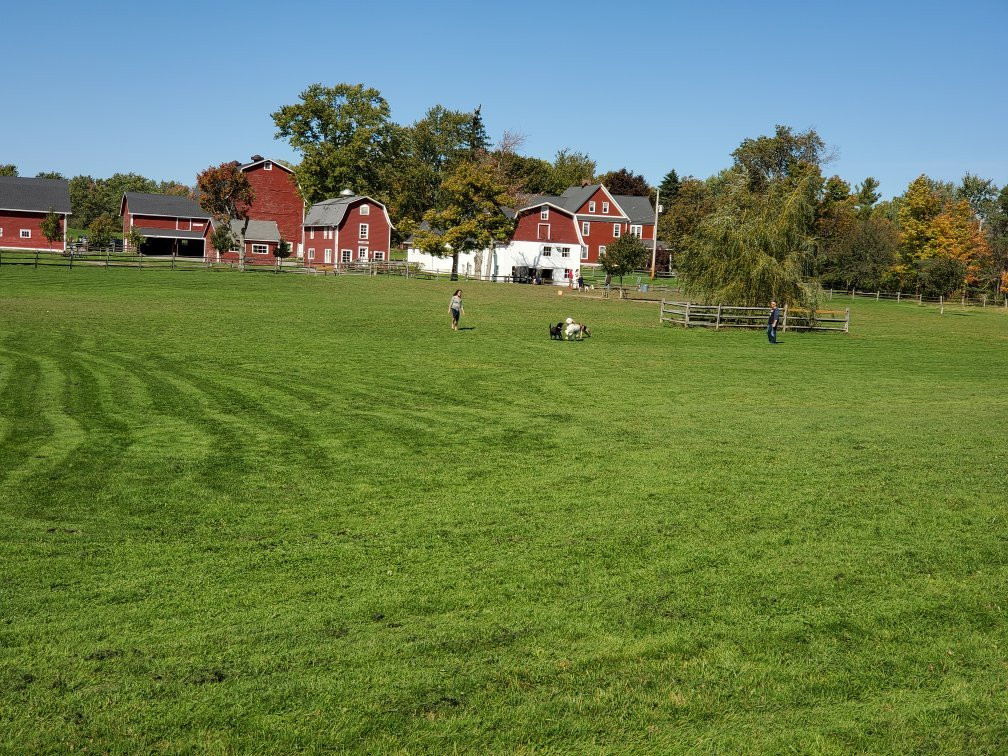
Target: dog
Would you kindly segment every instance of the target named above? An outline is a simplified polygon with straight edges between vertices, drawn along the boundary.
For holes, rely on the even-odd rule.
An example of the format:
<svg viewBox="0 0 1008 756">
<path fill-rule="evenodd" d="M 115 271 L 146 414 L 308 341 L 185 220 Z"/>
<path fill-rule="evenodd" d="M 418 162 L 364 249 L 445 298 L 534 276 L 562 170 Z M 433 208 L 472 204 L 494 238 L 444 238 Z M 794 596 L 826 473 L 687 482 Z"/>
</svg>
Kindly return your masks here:
<svg viewBox="0 0 1008 756">
<path fill-rule="evenodd" d="M 561 321 L 552 326 L 552 323 L 549 327 L 551 341 L 553 339 L 559 340 L 563 340 L 563 322 Z"/>
<path fill-rule="evenodd" d="M 584 324 L 571 321 L 567 323 L 565 331 L 566 338 L 568 341 L 575 340 L 581 340 L 586 337 L 591 337 L 590 329 Z"/>
</svg>

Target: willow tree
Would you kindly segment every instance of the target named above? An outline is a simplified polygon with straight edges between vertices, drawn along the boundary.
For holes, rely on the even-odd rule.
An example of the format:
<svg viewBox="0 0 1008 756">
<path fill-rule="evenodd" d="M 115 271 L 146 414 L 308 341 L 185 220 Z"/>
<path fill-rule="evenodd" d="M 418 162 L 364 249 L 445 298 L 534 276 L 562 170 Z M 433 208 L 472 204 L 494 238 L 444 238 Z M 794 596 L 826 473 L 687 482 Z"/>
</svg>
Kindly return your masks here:
<svg viewBox="0 0 1008 756">
<path fill-rule="evenodd" d="M 733 170 L 715 209 L 702 221 L 683 251 L 678 268 L 687 291 L 710 302 L 744 306 L 763 306 L 771 300 L 814 308 L 820 291 L 818 284 L 806 281 L 806 272 L 809 260 L 814 251 L 814 225 L 818 194 L 822 185 L 821 175 L 813 166 L 785 180 L 770 181 L 757 191 L 752 191 L 749 173 L 743 169 Z"/>
</svg>

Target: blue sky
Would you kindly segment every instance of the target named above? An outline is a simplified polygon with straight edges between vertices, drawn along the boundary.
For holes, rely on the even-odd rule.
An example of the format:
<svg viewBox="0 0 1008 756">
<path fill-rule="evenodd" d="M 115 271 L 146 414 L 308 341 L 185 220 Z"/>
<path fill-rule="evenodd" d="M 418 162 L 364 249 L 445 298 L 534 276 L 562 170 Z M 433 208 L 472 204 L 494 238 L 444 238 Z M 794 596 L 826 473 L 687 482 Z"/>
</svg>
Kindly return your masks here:
<svg viewBox="0 0 1008 756">
<path fill-rule="evenodd" d="M 435 103 L 466 111 L 480 104 L 491 138 L 507 129 L 527 135 L 523 153 L 549 158 L 564 146 L 590 154 L 602 171 L 626 166 L 656 184 L 669 169 L 703 178 L 730 164 L 730 153 L 744 138 L 772 133 L 776 123 L 817 130 L 837 154 L 827 169 L 856 184 L 869 174 L 881 180 L 883 196 L 898 194 L 920 173 L 956 181 L 967 171 L 1008 184 L 1008 99 L 1004 82 L 1003 34 L 1008 25 L 1008 0 L 961 2 L 620 2 L 360 2 L 97 2 L 87 5 L 56 0 L 45 4 L 20 2 L 4 11 L 4 115 L 0 120 L 0 163 L 15 162 L 23 176 L 46 170 L 106 176 L 121 170 L 190 183 L 205 166 L 258 153 L 296 161 L 287 143 L 276 141 L 270 113 L 312 83 L 363 82 L 383 92 L 398 123 L 411 123 Z"/>
</svg>

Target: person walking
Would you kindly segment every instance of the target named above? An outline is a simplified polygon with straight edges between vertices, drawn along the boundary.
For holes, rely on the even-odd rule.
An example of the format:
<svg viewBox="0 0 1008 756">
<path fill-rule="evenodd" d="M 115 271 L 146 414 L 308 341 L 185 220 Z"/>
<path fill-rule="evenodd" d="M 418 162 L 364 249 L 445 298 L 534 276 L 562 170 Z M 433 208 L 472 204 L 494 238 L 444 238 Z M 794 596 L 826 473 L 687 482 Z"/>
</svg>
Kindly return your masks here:
<svg viewBox="0 0 1008 756">
<path fill-rule="evenodd" d="M 452 321 L 451 324 L 451 328 L 453 331 L 457 331 L 460 316 L 464 311 L 462 304 L 462 290 L 458 288 L 455 292 L 451 300 L 449 307 Z"/>
<path fill-rule="evenodd" d="M 777 305 L 776 301 L 771 301 L 770 304 L 771 311 L 767 323 L 767 332 L 769 344 L 777 344 L 776 336 L 777 328 L 780 321 L 780 311 Z"/>
</svg>

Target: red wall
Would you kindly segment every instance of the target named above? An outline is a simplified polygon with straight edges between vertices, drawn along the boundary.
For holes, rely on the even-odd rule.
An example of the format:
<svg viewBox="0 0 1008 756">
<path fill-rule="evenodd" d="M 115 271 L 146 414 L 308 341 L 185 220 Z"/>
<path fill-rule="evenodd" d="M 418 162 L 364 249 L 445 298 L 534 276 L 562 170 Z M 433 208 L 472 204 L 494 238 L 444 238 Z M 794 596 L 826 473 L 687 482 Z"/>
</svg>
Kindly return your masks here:
<svg viewBox="0 0 1008 756">
<path fill-rule="evenodd" d="M 620 216 L 620 212 L 617 208 L 617 203 L 609 198 L 608 194 L 600 187 L 577 211 L 578 214 L 605 215 Z M 588 209 L 589 205 L 593 200 L 596 204 L 595 212 L 590 213 Z M 609 208 L 608 212 L 603 213 L 603 202 L 609 202 Z"/>
<path fill-rule="evenodd" d="M 0 239 L 0 248 L 33 249 L 50 249 L 50 244 L 41 231 L 41 223 L 49 212 L 40 212 L 0 211 L 0 228 L 2 232 Z M 64 251 L 65 247 L 65 242 L 57 241 L 52 243 L 52 250 Z M 20 229 L 29 229 L 31 233 L 31 239 L 20 239 Z M 64 236 L 66 232 L 66 217 L 62 216 Z"/>
<path fill-rule="evenodd" d="M 255 192 L 255 198 L 249 212 L 249 218 L 253 220 L 271 220 L 276 222 L 282 237 L 291 243 L 294 255 L 301 240 L 301 231 L 303 216 L 303 203 L 293 175 L 283 168 L 274 163 L 271 170 L 266 170 L 263 162 L 244 171 Z"/>
<path fill-rule="evenodd" d="M 541 218 L 541 206 L 523 212 L 518 218 L 512 240 L 517 241 L 547 241 L 538 237 L 538 225 L 547 222 L 550 226 L 550 242 L 574 245 L 580 254 L 580 241 L 572 218 L 554 208 L 549 208 L 549 219 L 544 222 Z"/>
<path fill-rule="evenodd" d="M 386 219 L 384 208 L 378 203 L 364 200 L 354 204 L 347 211 L 337 231 L 336 240 L 331 240 L 338 256 L 340 250 L 346 248 L 353 250 L 353 260 L 358 261 L 358 247 L 367 246 L 369 251 L 368 259 L 372 260 L 374 251 L 383 251 L 387 261 L 390 248 L 391 229 Z M 359 227 L 360 223 L 366 223 L 370 226 L 368 240 L 359 239 Z M 309 246 L 316 246 L 316 263 L 321 262 L 319 244 L 310 244 L 306 237 L 305 245 L 306 251 Z M 368 205 L 369 215 L 361 215 L 361 207 Z M 321 233 L 316 230 L 316 243 Z"/>
</svg>

